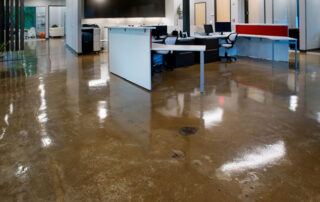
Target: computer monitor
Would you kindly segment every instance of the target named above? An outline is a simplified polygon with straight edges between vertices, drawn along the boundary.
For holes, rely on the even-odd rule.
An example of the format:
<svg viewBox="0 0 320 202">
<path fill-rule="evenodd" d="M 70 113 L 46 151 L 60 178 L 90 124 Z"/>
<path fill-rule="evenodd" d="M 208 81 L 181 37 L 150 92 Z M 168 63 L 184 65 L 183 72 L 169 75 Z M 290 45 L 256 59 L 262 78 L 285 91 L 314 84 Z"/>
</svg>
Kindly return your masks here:
<svg viewBox="0 0 320 202">
<path fill-rule="evenodd" d="M 210 24 L 205 24 L 204 27 L 205 32 L 208 36 L 209 34 L 215 32 L 213 30 L 213 26 Z"/>
<path fill-rule="evenodd" d="M 151 26 L 156 28 L 157 29 L 153 29 L 152 32 L 152 36 L 156 38 L 157 39 L 159 39 L 161 35 L 162 36 L 166 36 L 168 34 L 167 31 L 167 26 Z"/>
<path fill-rule="evenodd" d="M 160 36 L 166 36 L 168 34 L 167 27 L 168 26 L 157 26 L 157 28 L 159 31 Z"/>
<path fill-rule="evenodd" d="M 221 32 L 222 35 L 223 33 L 224 32 L 230 32 L 232 31 L 231 26 L 231 22 L 216 22 L 215 24 L 215 28 L 216 32 Z"/>
</svg>

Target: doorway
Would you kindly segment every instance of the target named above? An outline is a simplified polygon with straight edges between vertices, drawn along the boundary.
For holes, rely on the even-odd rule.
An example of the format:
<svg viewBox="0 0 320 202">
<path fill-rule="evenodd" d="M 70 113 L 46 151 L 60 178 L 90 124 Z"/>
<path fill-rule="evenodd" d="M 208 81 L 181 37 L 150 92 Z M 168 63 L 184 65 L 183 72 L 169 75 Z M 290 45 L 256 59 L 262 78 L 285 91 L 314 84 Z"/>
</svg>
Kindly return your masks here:
<svg viewBox="0 0 320 202">
<path fill-rule="evenodd" d="M 49 6 L 49 36 L 52 37 L 64 37 L 65 35 L 65 24 L 66 16 L 65 18 L 66 7 L 62 6 Z"/>
</svg>

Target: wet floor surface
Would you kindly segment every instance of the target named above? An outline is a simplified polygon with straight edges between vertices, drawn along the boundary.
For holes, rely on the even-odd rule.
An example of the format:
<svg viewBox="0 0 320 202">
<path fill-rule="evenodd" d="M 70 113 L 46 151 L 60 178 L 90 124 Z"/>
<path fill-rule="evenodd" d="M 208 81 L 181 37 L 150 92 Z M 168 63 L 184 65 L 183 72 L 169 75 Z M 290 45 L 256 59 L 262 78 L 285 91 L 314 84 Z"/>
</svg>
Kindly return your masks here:
<svg viewBox="0 0 320 202">
<path fill-rule="evenodd" d="M 65 48 L 61 39 L 26 43 L 25 60 L 0 64 L 0 201 L 291 201 L 320 201 L 320 56 L 304 54 L 299 55 L 300 70 L 298 74 L 286 63 L 276 63 L 273 68 L 269 61 L 241 58 L 236 62 L 227 64 L 218 62 L 206 65 L 206 93 L 202 96 L 199 91 L 199 66 L 179 69 L 156 75 L 153 79 L 154 91 L 148 92 L 109 73 L 107 53 L 77 57 Z M 183 127 L 194 127 L 186 129 L 196 134 L 184 135 Z"/>
</svg>

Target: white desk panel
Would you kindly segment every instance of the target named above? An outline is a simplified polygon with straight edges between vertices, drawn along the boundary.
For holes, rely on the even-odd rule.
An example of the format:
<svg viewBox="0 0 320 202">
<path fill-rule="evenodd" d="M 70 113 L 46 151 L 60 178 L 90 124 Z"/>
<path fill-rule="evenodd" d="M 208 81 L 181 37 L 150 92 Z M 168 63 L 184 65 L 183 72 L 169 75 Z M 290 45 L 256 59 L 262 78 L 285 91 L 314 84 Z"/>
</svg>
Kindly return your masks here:
<svg viewBox="0 0 320 202">
<path fill-rule="evenodd" d="M 155 51 L 192 51 L 199 52 L 204 51 L 206 50 L 206 46 L 198 45 L 169 45 L 159 44 L 153 43 L 152 46 L 152 50 Z"/>
<path fill-rule="evenodd" d="M 152 90 L 151 71 L 151 38 L 150 29 L 141 28 L 121 27 L 109 27 L 109 50 L 110 72 L 123 78 L 148 90 Z"/>
</svg>

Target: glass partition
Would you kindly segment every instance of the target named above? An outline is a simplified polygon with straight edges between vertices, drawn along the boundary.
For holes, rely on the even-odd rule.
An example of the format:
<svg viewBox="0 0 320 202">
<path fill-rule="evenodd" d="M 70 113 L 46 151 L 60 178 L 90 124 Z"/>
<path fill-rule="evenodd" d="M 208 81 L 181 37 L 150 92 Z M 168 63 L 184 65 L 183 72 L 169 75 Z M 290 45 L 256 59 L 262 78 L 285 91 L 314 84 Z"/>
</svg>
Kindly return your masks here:
<svg viewBox="0 0 320 202">
<path fill-rule="evenodd" d="M 265 23 L 265 1 L 263 0 L 248 0 L 247 5 L 248 3 L 248 23 L 257 23 L 261 24 Z"/>
<path fill-rule="evenodd" d="M 297 28 L 299 27 L 297 11 L 297 0 L 280 0 L 282 1 L 277 0 L 273 0 L 273 23 L 276 24 L 285 24 L 289 25 L 289 28 Z"/>
</svg>

